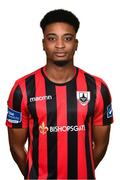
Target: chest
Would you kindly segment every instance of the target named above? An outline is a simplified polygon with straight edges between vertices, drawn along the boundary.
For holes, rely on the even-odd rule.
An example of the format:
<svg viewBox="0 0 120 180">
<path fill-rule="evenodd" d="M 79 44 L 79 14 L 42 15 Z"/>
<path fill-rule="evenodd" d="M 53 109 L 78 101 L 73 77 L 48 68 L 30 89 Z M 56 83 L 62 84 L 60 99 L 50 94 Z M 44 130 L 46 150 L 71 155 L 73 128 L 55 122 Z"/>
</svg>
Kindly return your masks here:
<svg viewBox="0 0 120 180">
<path fill-rule="evenodd" d="M 32 119 L 36 119 L 38 120 L 38 124 L 42 124 L 43 122 L 49 126 L 64 126 L 68 125 L 69 126 L 82 125 L 86 122 L 86 117 L 90 117 L 92 116 L 94 112 L 95 100 L 95 93 L 90 91 L 78 89 L 75 84 L 71 86 L 51 86 L 44 88 L 39 88 L 39 90 L 35 91 L 35 95 L 33 96 L 31 95 L 28 100 L 28 108 L 30 116 Z"/>
</svg>

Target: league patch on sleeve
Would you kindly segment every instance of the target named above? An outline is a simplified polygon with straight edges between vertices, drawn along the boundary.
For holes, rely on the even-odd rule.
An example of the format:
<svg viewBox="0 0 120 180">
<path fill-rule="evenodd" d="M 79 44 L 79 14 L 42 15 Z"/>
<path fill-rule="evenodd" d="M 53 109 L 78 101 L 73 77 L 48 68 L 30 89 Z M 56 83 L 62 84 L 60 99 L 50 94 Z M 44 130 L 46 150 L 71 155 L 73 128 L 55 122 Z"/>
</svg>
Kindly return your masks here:
<svg viewBox="0 0 120 180">
<path fill-rule="evenodd" d="M 113 115 L 112 105 L 110 103 L 107 107 L 107 118 L 111 118 Z"/>
<path fill-rule="evenodd" d="M 22 120 L 22 113 L 14 110 L 10 108 L 8 108 L 7 120 L 12 123 L 15 123 L 16 124 L 21 122 Z"/>
</svg>

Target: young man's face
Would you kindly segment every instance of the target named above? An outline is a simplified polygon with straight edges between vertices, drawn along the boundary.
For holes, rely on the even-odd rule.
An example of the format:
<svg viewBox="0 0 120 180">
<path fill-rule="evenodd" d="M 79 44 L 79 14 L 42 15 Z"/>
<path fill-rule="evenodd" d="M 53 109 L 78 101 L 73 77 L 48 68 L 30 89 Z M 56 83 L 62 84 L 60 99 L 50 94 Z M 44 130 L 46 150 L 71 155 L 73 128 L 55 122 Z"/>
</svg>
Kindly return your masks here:
<svg viewBox="0 0 120 180">
<path fill-rule="evenodd" d="M 57 23 L 53 23 L 49 25 L 47 25 L 44 32 L 43 47 L 45 51 L 47 56 L 47 60 L 52 61 L 69 61 L 73 60 L 73 58 L 74 54 L 77 49 L 78 42 L 76 38 L 76 33 L 72 25 L 67 24 L 69 23 L 63 23 L 59 22 Z"/>
</svg>

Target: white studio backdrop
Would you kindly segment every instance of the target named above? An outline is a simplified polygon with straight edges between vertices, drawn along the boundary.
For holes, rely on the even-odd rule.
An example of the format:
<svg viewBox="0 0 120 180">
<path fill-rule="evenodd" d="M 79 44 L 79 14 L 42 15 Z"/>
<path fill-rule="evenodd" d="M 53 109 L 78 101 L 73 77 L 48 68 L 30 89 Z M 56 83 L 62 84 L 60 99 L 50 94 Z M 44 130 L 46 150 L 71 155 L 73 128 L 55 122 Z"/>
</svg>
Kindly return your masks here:
<svg viewBox="0 0 120 180">
<path fill-rule="evenodd" d="M 99 1 L 95 0 L 62 0 L 58 1 L 54 0 L 46 0 L 42 1 L 38 0 L 10 0 L 0 1 L 0 119 L 0 179 L 22 180 L 23 178 L 17 166 L 13 160 L 10 153 L 8 144 L 7 129 L 5 126 L 5 122 L 7 109 L 7 99 L 10 91 L 16 79 L 17 79 L 39 68 L 45 64 L 45 55 L 42 48 L 42 32 L 39 26 L 39 23 L 44 14 L 51 10 L 61 8 L 69 10 L 76 14 L 76 16 L 81 20 L 80 29 L 77 36 L 79 40 L 79 46 L 78 51 L 75 56 L 75 65 L 85 70 L 90 73 L 103 78 L 107 83 L 110 89 L 113 98 L 114 120 L 115 121 L 112 127 L 110 142 L 106 155 L 96 170 L 96 174 L 97 180 L 107 180 L 120 179 L 119 167 L 120 159 L 120 143 L 119 139 L 120 135 L 120 125 L 119 121 L 120 115 L 120 99 L 119 95 L 120 87 L 119 79 L 120 73 L 119 69 L 120 53 L 120 7 L 119 0 L 103 0 Z"/>
</svg>

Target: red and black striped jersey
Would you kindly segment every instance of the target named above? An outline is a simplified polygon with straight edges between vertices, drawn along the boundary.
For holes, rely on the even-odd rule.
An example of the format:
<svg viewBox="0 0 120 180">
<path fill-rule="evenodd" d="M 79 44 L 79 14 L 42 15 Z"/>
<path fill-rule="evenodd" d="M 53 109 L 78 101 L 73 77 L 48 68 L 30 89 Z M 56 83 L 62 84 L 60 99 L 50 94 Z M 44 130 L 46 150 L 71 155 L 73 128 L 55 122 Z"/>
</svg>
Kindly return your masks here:
<svg viewBox="0 0 120 180">
<path fill-rule="evenodd" d="M 10 128 L 28 128 L 29 132 L 28 138 L 29 144 L 28 149 L 26 171 L 26 178 L 29 179 L 94 179 L 95 177 L 92 143 L 93 141 L 92 136 L 93 138 L 92 126 L 99 126 L 110 125 L 113 121 L 111 102 L 111 96 L 108 88 L 105 82 L 101 79 L 95 76 L 89 74 L 75 66 L 76 73 L 73 79 L 63 84 L 58 84 L 49 80 L 46 73 L 46 65 L 40 69 L 16 81 L 11 91 L 8 101 L 8 111 L 6 125 Z"/>
</svg>

